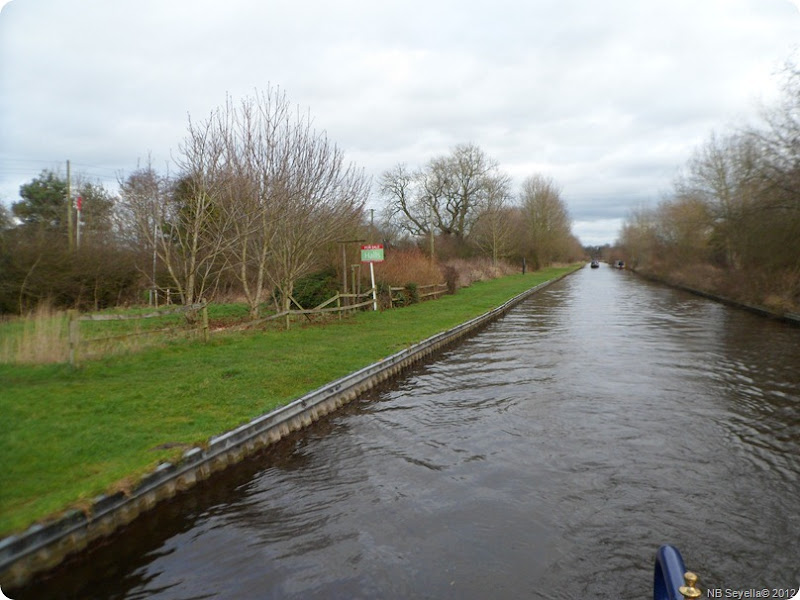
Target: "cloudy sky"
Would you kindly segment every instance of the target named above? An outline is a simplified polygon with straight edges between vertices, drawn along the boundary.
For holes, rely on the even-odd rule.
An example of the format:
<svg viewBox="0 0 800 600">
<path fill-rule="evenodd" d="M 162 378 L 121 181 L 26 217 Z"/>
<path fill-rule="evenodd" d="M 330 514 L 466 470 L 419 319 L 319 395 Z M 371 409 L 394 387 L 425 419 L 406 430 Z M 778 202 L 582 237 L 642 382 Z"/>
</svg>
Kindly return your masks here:
<svg viewBox="0 0 800 600">
<path fill-rule="evenodd" d="M 654 203 L 670 191 L 670 183 L 696 147 L 714 131 L 724 133 L 757 117 L 759 101 L 767 104 L 777 96 L 777 74 L 787 60 L 797 61 L 800 38 L 800 0 L 291 0 L 0 0 L 0 200 L 7 204 L 17 200 L 19 187 L 47 168 L 64 170 L 68 158 L 74 171 L 113 186 L 118 174 L 130 173 L 150 155 L 156 168 L 167 170 L 185 134 L 188 116 L 200 120 L 225 101 L 226 93 L 238 99 L 270 85 L 285 89 L 290 101 L 309 110 L 317 125 L 374 179 L 400 161 L 416 167 L 466 141 L 479 145 L 518 184 L 528 175 L 541 174 L 554 178 L 572 215 L 575 232 L 586 245 L 612 242 L 630 209 Z"/>
</svg>

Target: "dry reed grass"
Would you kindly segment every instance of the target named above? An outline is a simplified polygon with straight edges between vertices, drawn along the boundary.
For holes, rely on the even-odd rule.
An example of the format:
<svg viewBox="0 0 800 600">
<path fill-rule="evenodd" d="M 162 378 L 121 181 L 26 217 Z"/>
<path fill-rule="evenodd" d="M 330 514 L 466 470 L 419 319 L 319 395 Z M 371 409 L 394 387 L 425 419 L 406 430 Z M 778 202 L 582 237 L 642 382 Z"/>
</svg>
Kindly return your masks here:
<svg viewBox="0 0 800 600">
<path fill-rule="evenodd" d="M 395 287 L 400 287 L 412 282 L 422 286 L 443 283 L 446 278 L 445 273 L 455 273 L 456 288 L 467 287 L 475 282 L 494 279 L 519 272 L 518 268 L 502 261 L 495 264 L 489 259 L 482 258 L 464 259 L 452 259 L 442 263 L 431 263 L 430 259 L 418 248 L 404 250 L 397 250 L 387 253 L 385 262 L 375 264 L 376 279 Z"/>
<path fill-rule="evenodd" d="M 649 268 L 642 271 L 672 282 L 714 294 L 740 302 L 764 307 L 778 313 L 800 311 L 800 273 L 790 270 L 781 273 L 769 272 L 756 269 L 728 270 L 706 264 L 694 264 L 671 268 L 664 266 L 660 269 Z"/>
<path fill-rule="evenodd" d="M 36 309 L 24 317 L 10 320 L 0 325 L 0 363 L 23 364 L 43 364 L 64 362 L 68 360 L 69 345 L 68 338 L 68 318 L 64 311 L 54 310 L 49 304 L 40 304 Z"/>
<path fill-rule="evenodd" d="M 499 261 L 495 265 L 490 259 L 482 258 L 474 259 L 453 259 L 446 262 L 443 266 L 447 269 L 454 270 L 456 277 L 456 288 L 468 287 L 474 282 L 494 279 L 519 272 L 519 269 L 503 261 Z"/>
<path fill-rule="evenodd" d="M 23 317 L 8 319 L 0 323 L 0 364 L 44 364 L 65 363 L 69 361 L 69 317 L 67 312 L 53 309 L 49 304 L 41 304 L 35 310 Z M 139 320 L 125 322 L 89 322 L 80 324 L 80 341 L 78 356 L 80 360 L 88 360 L 126 353 L 133 353 L 174 340 L 198 335 L 198 329 L 177 325 L 173 322 L 160 324 L 150 329 L 143 328 Z"/>
<path fill-rule="evenodd" d="M 396 250 L 386 253 L 386 258 L 383 262 L 375 264 L 375 275 L 377 280 L 395 287 L 402 287 L 409 283 L 415 283 L 420 286 L 439 284 L 443 282 L 444 278 L 438 265 L 431 262 L 429 258 L 417 248 L 405 250 Z"/>
</svg>

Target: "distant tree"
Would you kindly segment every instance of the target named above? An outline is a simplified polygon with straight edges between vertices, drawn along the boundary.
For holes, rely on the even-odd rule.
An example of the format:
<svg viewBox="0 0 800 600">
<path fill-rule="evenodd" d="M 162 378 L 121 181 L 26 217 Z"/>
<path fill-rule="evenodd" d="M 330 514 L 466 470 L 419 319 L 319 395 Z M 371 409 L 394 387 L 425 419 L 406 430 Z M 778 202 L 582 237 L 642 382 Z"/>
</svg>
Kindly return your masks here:
<svg viewBox="0 0 800 600">
<path fill-rule="evenodd" d="M 783 71 L 782 96 L 775 105 L 762 111 L 763 127 L 749 127 L 748 132 L 755 141 L 761 155 L 761 174 L 772 193 L 770 200 L 774 204 L 793 211 L 800 211 L 800 65 L 787 64 Z"/>
<path fill-rule="evenodd" d="M 22 185 L 19 192 L 21 200 L 12 204 L 12 211 L 25 227 L 38 227 L 67 234 L 67 190 L 68 186 L 66 178 L 50 170 L 45 170 L 30 182 Z M 116 199 L 101 184 L 92 182 L 83 176 L 77 175 L 73 187 L 73 209 L 77 209 L 77 198 L 81 199 L 81 211 L 82 233 L 86 235 L 107 233 L 111 230 L 112 214 Z"/>
<path fill-rule="evenodd" d="M 12 212 L 24 225 L 33 226 L 38 226 L 48 229 L 66 232 L 67 200 L 67 180 L 51 170 L 43 170 L 40 175 L 20 187 L 19 193 L 21 200 L 12 204 Z"/>
<path fill-rule="evenodd" d="M 662 201 L 657 208 L 654 215 L 655 223 L 655 234 L 663 248 L 663 254 L 675 263 L 676 268 L 694 265 L 708 261 L 713 228 L 713 219 L 708 205 L 696 196 L 685 195 Z"/>
<path fill-rule="evenodd" d="M 113 218 L 115 206 L 118 199 L 101 184 L 83 180 L 79 178 L 76 183 L 76 207 L 78 197 L 81 203 L 81 211 L 76 211 L 76 224 L 79 216 L 81 223 L 81 235 L 84 242 L 89 236 L 98 239 L 108 237 L 113 232 Z"/>
<path fill-rule="evenodd" d="M 532 268 L 537 269 L 558 260 L 564 260 L 576 251 L 574 237 L 571 232 L 571 221 L 567 208 L 560 195 L 560 190 L 553 180 L 539 175 L 529 176 L 523 183 L 520 194 L 520 211 L 521 217 L 518 222 L 520 229 L 519 237 L 522 255 L 529 259 Z"/>
<path fill-rule="evenodd" d="M 783 72 L 782 96 L 775 105 L 762 111 L 762 125 L 747 130 L 759 152 L 758 172 L 761 178 L 761 186 L 757 206 L 750 216 L 748 254 L 752 264 L 792 273 L 800 273 L 800 66 L 787 64 Z M 797 290 L 800 295 L 800 277 L 795 277 Z M 787 281 L 792 279 L 793 275 L 785 275 Z"/>
<path fill-rule="evenodd" d="M 10 211 L 4 204 L 0 203 L 0 232 L 11 227 L 13 223 L 13 220 Z"/>
<path fill-rule="evenodd" d="M 401 163 L 382 174 L 379 184 L 380 193 L 387 200 L 384 214 L 388 225 L 395 227 L 414 236 L 427 235 L 433 226 L 432 209 L 431 202 L 424 192 L 424 175 L 422 171 L 411 172 L 405 163 Z"/>
<path fill-rule="evenodd" d="M 711 244 L 715 247 L 721 264 L 735 268 L 741 266 L 741 243 L 747 234 L 746 220 L 755 207 L 759 184 L 759 173 L 756 147 L 749 136 L 736 135 L 721 139 L 712 134 L 708 142 L 701 146 L 689 162 L 686 173 L 676 184 L 677 195 L 684 198 L 692 198 L 705 204 L 712 220 L 713 230 Z"/>
<path fill-rule="evenodd" d="M 171 251 L 171 245 L 165 233 L 167 213 L 174 190 L 175 182 L 167 176 L 157 172 L 149 160 L 146 165 L 139 168 L 126 177 L 119 179 L 120 199 L 117 205 L 116 216 L 117 235 L 120 242 L 128 247 L 137 258 L 137 269 L 147 277 L 151 289 L 169 288 L 171 280 L 167 274 L 165 282 L 163 272 L 164 257 Z"/>
<path fill-rule="evenodd" d="M 119 249 L 113 233 L 111 216 L 116 199 L 103 186 L 77 174 L 73 186 L 73 203 L 81 198 L 81 243 L 67 240 L 67 180 L 55 172 L 46 170 L 20 188 L 20 200 L 11 205 L 16 222 L 5 221 L 5 230 L 0 226 L 0 262 L 3 274 L 0 278 L 0 311 L 23 312 L 46 300 L 59 307 L 94 307 L 105 306 L 131 294 L 136 285 L 136 278 L 126 254 Z"/>
<path fill-rule="evenodd" d="M 763 111 L 761 122 L 725 136 L 713 135 L 697 149 L 674 186 L 674 193 L 655 209 L 638 211 L 628 218 L 623 227 L 620 242 L 630 261 L 642 268 L 749 302 L 770 304 L 783 309 L 800 306 L 800 146 L 800 69 L 788 66 L 785 73 L 783 96 L 777 104 Z"/>
<path fill-rule="evenodd" d="M 479 216 L 498 198 L 507 196 L 511 179 L 499 170 L 498 163 L 491 159 L 475 144 L 462 144 L 455 147 L 450 154 L 434 158 L 422 169 L 411 172 L 403 163 L 383 173 L 380 182 L 380 191 L 386 202 L 386 214 L 395 224 L 414 236 L 429 235 L 432 229 L 444 236 L 454 238 L 460 242 L 466 239 Z"/>
<path fill-rule="evenodd" d="M 473 244 L 484 254 L 491 257 L 493 264 L 512 255 L 515 249 L 516 241 L 514 237 L 514 217 L 519 212 L 509 205 L 507 196 L 502 193 L 490 197 L 486 207 L 478 216 L 471 232 L 470 238 Z"/>
<path fill-rule="evenodd" d="M 618 250 L 627 257 L 628 261 L 633 268 L 653 268 L 658 265 L 658 260 L 664 256 L 657 233 L 658 226 L 654 210 L 643 207 L 638 207 L 630 212 L 622 226 L 619 239 Z"/>
</svg>

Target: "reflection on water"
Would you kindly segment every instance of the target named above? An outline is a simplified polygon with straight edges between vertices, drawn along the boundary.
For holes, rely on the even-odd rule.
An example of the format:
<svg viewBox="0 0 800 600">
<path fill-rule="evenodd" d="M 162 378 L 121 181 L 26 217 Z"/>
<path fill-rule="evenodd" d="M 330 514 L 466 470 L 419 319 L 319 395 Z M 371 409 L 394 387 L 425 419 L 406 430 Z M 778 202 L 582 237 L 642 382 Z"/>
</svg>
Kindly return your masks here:
<svg viewBox="0 0 800 600">
<path fill-rule="evenodd" d="M 651 596 L 653 556 L 660 543 L 677 543 L 689 567 L 700 573 L 702 587 L 737 589 L 796 586 L 800 580 L 800 330 L 646 282 L 622 271 L 587 268 L 543 291 L 482 332 L 392 385 L 370 394 L 306 432 L 297 435 L 139 521 L 109 545 L 14 598 L 192 599 L 211 598 L 639 598 Z"/>
</svg>

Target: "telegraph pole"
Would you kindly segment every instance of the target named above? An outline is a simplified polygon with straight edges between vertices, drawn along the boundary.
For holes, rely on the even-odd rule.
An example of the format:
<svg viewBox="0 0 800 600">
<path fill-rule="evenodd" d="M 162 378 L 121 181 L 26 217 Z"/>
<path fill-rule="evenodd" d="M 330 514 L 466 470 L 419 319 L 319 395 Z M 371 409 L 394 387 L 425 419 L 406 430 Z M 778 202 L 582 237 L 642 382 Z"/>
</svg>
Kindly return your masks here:
<svg viewBox="0 0 800 600">
<path fill-rule="evenodd" d="M 434 237 L 434 223 L 433 204 L 431 204 L 430 209 L 430 256 L 431 264 L 435 264 L 435 251 L 434 244 L 435 246 Z"/>
<path fill-rule="evenodd" d="M 74 247 L 73 234 L 72 211 L 71 181 L 70 161 L 68 158 L 66 162 L 67 190 L 67 218 L 68 240 L 68 246 L 70 251 L 73 251 Z"/>
<path fill-rule="evenodd" d="M 81 227 L 82 205 L 82 197 L 79 195 L 77 199 L 76 208 L 76 245 L 78 250 L 80 249 L 81 237 Z"/>
</svg>

